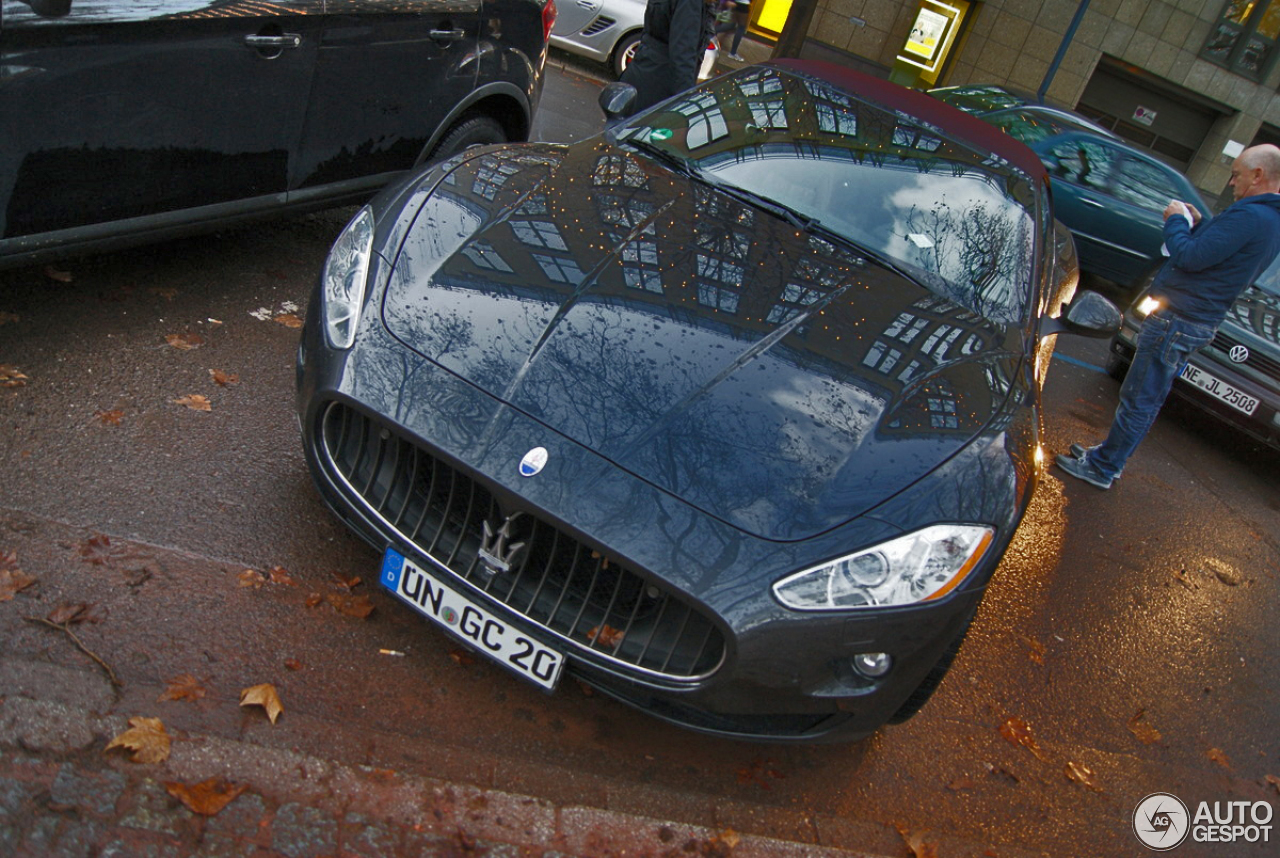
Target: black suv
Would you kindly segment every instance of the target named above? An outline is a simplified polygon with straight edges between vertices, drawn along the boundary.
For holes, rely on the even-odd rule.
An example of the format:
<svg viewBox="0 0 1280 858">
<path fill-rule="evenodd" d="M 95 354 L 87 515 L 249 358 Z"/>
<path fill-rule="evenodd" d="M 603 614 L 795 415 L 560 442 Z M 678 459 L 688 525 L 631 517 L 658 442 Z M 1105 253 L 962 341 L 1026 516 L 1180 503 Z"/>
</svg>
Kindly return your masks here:
<svg viewBox="0 0 1280 858">
<path fill-rule="evenodd" d="M 548 33 L 555 17 L 554 0 L 496 0 L 482 4 L 428 0 L 0 0 L 0 105 L 5 143 L 0 148 L 0 266 L 23 264 L 72 252 L 99 250 L 219 225 L 270 211 L 314 208 L 363 200 L 405 170 L 476 143 L 527 139 L 541 91 Z"/>
<path fill-rule="evenodd" d="M 1238 298 L 1210 345 L 1192 357 L 1184 373 L 1174 384 L 1173 393 L 1280 451 L 1280 260 L 1278 260 Z M 1122 380 L 1133 358 L 1138 329 L 1143 319 L 1159 305 L 1144 292 L 1126 313 L 1123 328 L 1112 341 L 1107 369 L 1115 377 Z"/>
</svg>

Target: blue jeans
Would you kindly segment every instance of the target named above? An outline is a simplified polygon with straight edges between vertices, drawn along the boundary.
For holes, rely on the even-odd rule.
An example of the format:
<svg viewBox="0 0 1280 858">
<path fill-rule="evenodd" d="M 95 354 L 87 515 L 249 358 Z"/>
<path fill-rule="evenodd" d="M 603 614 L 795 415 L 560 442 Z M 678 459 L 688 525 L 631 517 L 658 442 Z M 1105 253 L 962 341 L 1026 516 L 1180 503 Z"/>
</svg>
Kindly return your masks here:
<svg viewBox="0 0 1280 858">
<path fill-rule="evenodd" d="M 1125 464 L 1154 422 L 1175 380 L 1185 367 L 1190 357 L 1212 340 L 1217 327 L 1188 321 L 1159 310 L 1146 318 L 1139 333 L 1134 357 L 1119 394 L 1119 403 L 1107 438 L 1100 446 L 1088 453 L 1088 459 L 1104 477 L 1116 478 L 1123 469 Z"/>
</svg>

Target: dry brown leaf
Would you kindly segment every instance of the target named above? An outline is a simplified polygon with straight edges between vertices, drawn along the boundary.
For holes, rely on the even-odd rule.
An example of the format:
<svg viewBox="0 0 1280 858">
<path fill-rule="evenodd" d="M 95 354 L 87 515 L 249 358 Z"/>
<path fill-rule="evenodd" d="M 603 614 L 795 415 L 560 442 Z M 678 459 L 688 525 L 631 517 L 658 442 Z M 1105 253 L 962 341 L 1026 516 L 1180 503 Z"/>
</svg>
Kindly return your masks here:
<svg viewBox="0 0 1280 858">
<path fill-rule="evenodd" d="M 197 394 L 190 394 L 171 401 L 175 404 L 181 405 L 193 410 L 205 412 L 212 412 L 211 404 L 207 397 Z"/>
<path fill-rule="evenodd" d="M 265 583 L 266 579 L 260 572 L 252 569 L 244 569 L 238 576 L 239 586 L 256 589 L 259 588 Z"/>
<path fill-rule="evenodd" d="M 1043 665 L 1046 652 L 1046 648 L 1044 644 L 1038 640 L 1027 636 L 1023 636 L 1023 640 L 1029 646 L 1029 657 L 1032 662 L 1039 665 Z"/>
<path fill-rule="evenodd" d="M 1156 728 L 1145 720 L 1145 709 L 1139 709 L 1131 718 L 1128 723 L 1128 727 L 1135 737 L 1144 744 L 1156 744 L 1162 740 L 1162 736 Z"/>
<path fill-rule="evenodd" d="M 1068 780 L 1079 783 L 1088 788 L 1096 792 L 1102 792 L 1102 788 L 1097 782 L 1095 773 L 1088 767 L 1073 761 L 1067 761 L 1065 768 L 1064 773 Z"/>
<path fill-rule="evenodd" d="M 455 648 L 450 650 L 449 657 L 461 666 L 469 666 L 475 663 L 475 659 L 471 653 L 461 648 Z"/>
<path fill-rule="evenodd" d="M 189 674 L 182 674 L 167 681 L 168 688 L 158 697 L 157 702 L 172 701 L 195 701 L 206 697 L 206 690 L 197 678 Z"/>
<path fill-rule="evenodd" d="M 204 816 L 216 815 L 238 796 L 247 790 L 247 786 L 233 784 L 215 776 L 192 786 L 176 782 L 164 782 L 165 789 L 194 813 Z"/>
<path fill-rule="evenodd" d="M 616 629 L 606 624 L 602 628 L 598 626 L 593 627 L 588 631 L 587 636 L 588 640 L 599 643 L 601 646 L 616 649 L 622 642 L 625 633 L 622 630 Z"/>
<path fill-rule="evenodd" d="M 238 374 L 234 374 L 226 373 L 220 370 L 213 369 L 209 369 L 210 376 L 217 385 L 224 387 L 239 383 L 239 378 Z"/>
<path fill-rule="evenodd" d="M 721 832 L 714 839 L 728 847 L 731 851 L 740 843 L 740 836 L 731 827 Z"/>
<path fill-rule="evenodd" d="M 29 379 L 29 377 L 20 371 L 16 365 L 6 364 L 0 364 L 0 388 L 14 388 L 24 386 Z"/>
<path fill-rule="evenodd" d="M 94 414 L 95 418 L 104 425 L 119 425 L 124 414 L 122 410 L 114 409 L 109 411 L 97 410 Z"/>
<path fill-rule="evenodd" d="M 204 338 L 197 333 L 191 332 L 186 332 L 179 334 L 174 334 L 166 335 L 165 339 L 168 344 L 173 347 L 180 350 L 192 350 L 204 345 Z"/>
<path fill-rule="evenodd" d="M 102 565 L 108 563 L 110 559 L 111 544 L 108 536 L 100 534 L 89 538 L 82 543 L 79 548 L 79 553 L 83 560 L 94 565 Z"/>
<path fill-rule="evenodd" d="M 0 602 L 9 601 L 18 593 L 36 583 L 38 579 L 17 568 L 5 568 L 0 570 Z"/>
<path fill-rule="evenodd" d="M 331 593 L 326 596 L 330 604 L 339 612 L 346 615 L 364 619 L 371 614 L 375 607 L 367 595 L 354 595 Z"/>
<path fill-rule="evenodd" d="M 169 757 L 171 740 L 160 719 L 141 717 L 129 718 L 130 729 L 113 738 L 105 750 L 122 747 L 133 752 L 132 761 L 140 763 L 162 763 Z"/>
<path fill-rule="evenodd" d="M 358 576 L 349 579 L 336 572 L 332 572 L 333 577 L 338 580 L 336 584 L 349 592 L 353 590 L 362 583 L 362 579 Z"/>
<path fill-rule="evenodd" d="M 298 587 L 298 585 L 284 568 L 279 566 L 273 566 L 269 571 L 270 580 L 274 584 L 278 584 Z"/>
<path fill-rule="evenodd" d="M 314 592 L 309 595 L 305 601 L 306 608 L 314 608 L 323 603 L 325 598 L 319 593 L 314 593 Z"/>
<path fill-rule="evenodd" d="M 1233 768 L 1227 755 L 1220 748 L 1211 748 L 1207 753 L 1207 757 L 1214 762 L 1226 769 L 1231 770 Z"/>
<path fill-rule="evenodd" d="M 46 265 L 43 269 L 44 276 L 52 280 L 63 283 L 70 283 L 74 280 L 72 274 L 68 271 L 56 268 L 51 265 Z"/>
<path fill-rule="evenodd" d="M 0 325 L 12 322 L 15 323 L 20 321 L 20 316 L 12 313 L 0 311 Z"/>
<path fill-rule="evenodd" d="M 925 831 L 912 832 L 900 825 L 897 827 L 907 846 L 911 850 L 913 858 L 938 858 L 937 847 L 935 843 L 930 842 L 925 839 L 931 832 Z"/>
<path fill-rule="evenodd" d="M 291 671 L 301 670 L 302 664 L 297 658 L 289 658 L 284 661 L 284 666 Z"/>
<path fill-rule="evenodd" d="M 86 603 L 62 603 L 47 615 L 46 619 L 53 624 L 67 626 L 88 621 L 98 621 L 98 618 L 91 615 L 90 610 L 93 606 Z"/>
<path fill-rule="evenodd" d="M 1011 743 L 1025 747 L 1040 760 L 1045 761 L 1045 756 L 1032 735 L 1030 724 L 1016 717 L 1010 717 L 1003 722 L 999 728 L 1002 736 Z"/>
<path fill-rule="evenodd" d="M 241 691 L 240 706 L 261 705 L 265 710 L 271 723 L 275 723 L 278 717 L 283 711 L 283 706 L 276 690 L 272 684 L 260 684 Z"/>
<path fill-rule="evenodd" d="M 1269 774 L 1264 777 L 1265 782 L 1271 786 L 1280 795 L 1280 779 L 1274 775 Z"/>
<path fill-rule="evenodd" d="M 304 324 L 303 320 L 293 313 L 282 313 L 274 316 L 273 321 L 286 327 L 291 328 L 301 328 Z"/>
</svg>

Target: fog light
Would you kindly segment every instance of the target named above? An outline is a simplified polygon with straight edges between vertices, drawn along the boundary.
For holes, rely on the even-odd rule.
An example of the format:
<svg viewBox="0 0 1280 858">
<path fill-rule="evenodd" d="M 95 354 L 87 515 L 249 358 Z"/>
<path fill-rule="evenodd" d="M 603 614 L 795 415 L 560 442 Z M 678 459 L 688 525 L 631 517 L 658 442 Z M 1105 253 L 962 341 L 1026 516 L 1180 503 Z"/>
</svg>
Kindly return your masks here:
<svg viewBox="0 0 1280 858">
<path fill-rule="evenodd" d="M 892 657 L 886 653 L 863 653 L 853 656 L 852 663 L 857 672 L 868 678 L 874 679 L 882 677 L 888 673 L 892 665 Z"/>
</svg>

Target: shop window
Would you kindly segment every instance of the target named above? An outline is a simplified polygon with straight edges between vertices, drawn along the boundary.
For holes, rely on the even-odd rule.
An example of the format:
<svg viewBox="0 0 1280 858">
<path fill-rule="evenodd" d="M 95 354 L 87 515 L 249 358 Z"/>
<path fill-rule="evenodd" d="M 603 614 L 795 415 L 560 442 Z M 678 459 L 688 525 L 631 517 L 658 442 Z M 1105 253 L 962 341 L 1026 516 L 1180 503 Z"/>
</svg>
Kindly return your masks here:
<svg viewBox="0 0 1280 858">
<path fill-rule="evenodd" d="M 1280 36 L 1280 0 L 1231 0 L 1225 6 L 1201 53 L 1202 58 L 1259 82 L 1269 70 L 1275 58 L 1277 40 Z"/>
</svg>

